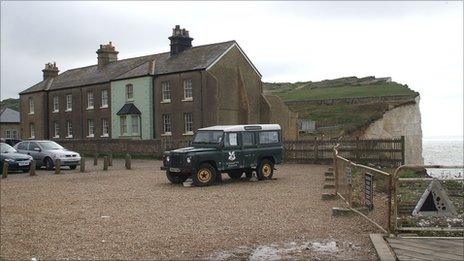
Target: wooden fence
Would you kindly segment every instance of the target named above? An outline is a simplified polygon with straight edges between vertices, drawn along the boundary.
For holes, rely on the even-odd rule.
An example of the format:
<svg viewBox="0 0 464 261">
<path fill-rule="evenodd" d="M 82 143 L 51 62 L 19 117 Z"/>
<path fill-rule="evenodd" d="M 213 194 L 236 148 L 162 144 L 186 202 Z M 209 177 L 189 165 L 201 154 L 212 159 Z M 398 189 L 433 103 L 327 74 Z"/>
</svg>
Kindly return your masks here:
<svg viewBox="0 0 464 261">
<path fill-rule="evenodd" d="M 404 164 L 405 160 L 404 136 L 397 139 L 374 139 L 324 140 L 316 140 L 284 141 L 284 161 L 289 162 L 324 164 L 330 164 L 333 160 L 333 147 L 339 143 L 339 155 L 344 158 L 363 164 L 388 165 L 398 166 Z"/>
</svg>

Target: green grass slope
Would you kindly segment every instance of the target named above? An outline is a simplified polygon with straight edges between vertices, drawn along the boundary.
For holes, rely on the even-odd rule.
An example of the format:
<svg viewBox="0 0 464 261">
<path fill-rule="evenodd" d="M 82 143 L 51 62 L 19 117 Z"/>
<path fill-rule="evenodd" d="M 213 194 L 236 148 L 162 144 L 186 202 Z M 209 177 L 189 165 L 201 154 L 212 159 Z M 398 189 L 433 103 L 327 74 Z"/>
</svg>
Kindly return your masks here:
<svg viewBox="0 0 464 261">
<path fill-rule="evenodd" d="M 18 98 L 19 99 L 8 98 L 10 99 L 5 99 L 1 101 L 0 102 L 0 108 L 2 108 L 7 107 L 17 111 L 19 111 L 20 103 L 20 99 Z"/>
</svg>

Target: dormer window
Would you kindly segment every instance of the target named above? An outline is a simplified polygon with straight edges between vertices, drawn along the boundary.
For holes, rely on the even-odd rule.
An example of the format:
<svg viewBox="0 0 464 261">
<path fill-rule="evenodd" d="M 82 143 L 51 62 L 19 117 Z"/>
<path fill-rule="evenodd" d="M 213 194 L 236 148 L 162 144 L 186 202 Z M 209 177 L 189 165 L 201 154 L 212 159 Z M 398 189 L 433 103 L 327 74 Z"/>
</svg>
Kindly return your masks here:
<svg viewBox="0 0 464 261">
<path fill-rule="evenodd" d="M 133 85 L 131 84 L 127 84 L 126 87 L 126 101 L 128 102 L 132 102 L 133 100 Z"/>
</svg>

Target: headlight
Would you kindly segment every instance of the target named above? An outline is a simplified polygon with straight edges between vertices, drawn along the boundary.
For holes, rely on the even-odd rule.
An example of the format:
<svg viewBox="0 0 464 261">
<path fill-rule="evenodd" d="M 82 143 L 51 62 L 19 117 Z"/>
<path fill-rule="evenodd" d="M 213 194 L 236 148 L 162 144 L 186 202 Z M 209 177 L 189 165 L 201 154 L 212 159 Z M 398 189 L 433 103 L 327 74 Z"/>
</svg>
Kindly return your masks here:
<svg viewBox="0 0 464 261">
<path fill-rule="evenodd" d="M 186 161 L 189 165 L 191 162 L 191 156 L 187 156 L 186 159 Z"/>
<path fill-rule="evenodd" d="M 33 157 L 32 156 L 28 156 L 29 158 L 29 160 L 33 160 Z"/>
<path fill-rule="evenodd" d="M 14 162 L 16 160 L 12 159 L 5 159 L 6 162 Z"/>
<path fill-rule="evenodd" d="M 166 162 L 169 162 L 170 161 L 170 157 L 168 156 L 166 156 Z"/>
</svg>

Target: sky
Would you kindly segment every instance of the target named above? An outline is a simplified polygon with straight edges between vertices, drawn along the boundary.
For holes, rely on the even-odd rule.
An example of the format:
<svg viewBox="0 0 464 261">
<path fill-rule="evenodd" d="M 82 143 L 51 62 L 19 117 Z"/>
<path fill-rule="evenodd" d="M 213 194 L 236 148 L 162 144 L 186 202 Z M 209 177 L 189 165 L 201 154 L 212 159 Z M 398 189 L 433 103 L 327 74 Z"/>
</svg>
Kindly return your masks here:
<svg viewBox="0 0 464 261">
<path fill-rule="evenodd" d="M 190 31 L 194 46 L 231 40 L 236 40 L 263 76 L 263 81 L 280 82 L 315 81 L 350 76 L 392 77 L 393 81 L 408 85 L 412 89 L 420 93 L 421 99 L 422 128 L 424 137 L 447 136 L 463 136 L 463 1 L 419 2 L 340 2 L 169 2 L 13 2 L 1 1 L 1 99 L 18 97 L 19 92 L 42 80 L 42 70 L 46 62 L 56 62 L 61 72 L 74 68 L 96 64 L 98 45 L 112 41 L 119 53 L 119 59 L 169 51 L 169 35 L 176 24 Z"/>
</svg>

